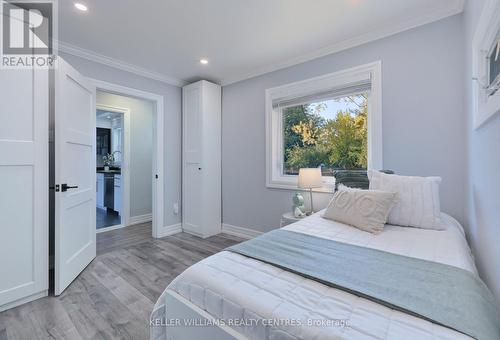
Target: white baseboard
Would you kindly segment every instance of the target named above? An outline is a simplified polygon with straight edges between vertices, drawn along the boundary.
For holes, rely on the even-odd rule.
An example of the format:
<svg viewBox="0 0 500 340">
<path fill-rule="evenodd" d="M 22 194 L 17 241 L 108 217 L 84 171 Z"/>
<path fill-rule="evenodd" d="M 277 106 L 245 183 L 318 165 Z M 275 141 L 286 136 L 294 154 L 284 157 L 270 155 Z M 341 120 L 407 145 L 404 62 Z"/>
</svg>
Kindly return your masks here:
<svg viewBox="0 0 500 340">
<path fill-rule="evenodd" d="M 199 228 L 191 226 L 192 225 L 186 224 L 181 224 L 181 227 L 184 233 L 185 232 L 191 234 L 198 237 L 205 238 L 206 238 L 206 236 L 199 232 Z"/>
<path fill-rule="evenodd" d="M 218 234 L 222 232 L 220 227 L 212 229 L 211 228 L 211 232 L 206 234 L 204 233 L 200 233 L 200 228 L 186 223 L 180 225 L 182 225 L 182 231 L 186 233 L 188 233 L 201 238 L 206 238 L 217 235 Z"/>
<path fill-rule="evenodd" d="M 119 229 L 125 227 L 125 225 L 119 224 L 120 225 L 116 225 L 103 228 L 96 229 L 96 233 L 100 233 L 109 231 Z"/>
<path fill-rule="evenodd" d="M 250 239 L 258 236 L 264 233 L 262 232 L 247 228 L 235 226 L 227 224 L 222 224 L 222 233 L 223 233 L 239 237 L 246 239 Z"/>
<path fill-rule="evenodd" d="M 157 237 L 159 238 L 168 236 L 176 234 L 182 232 L 182 228 L 181 223 L 177 223 L 177 224 L 166 226 L 161 227 L 159 231 L 158 229 L 158 233 Z"/>
<path fill-rule="evenodd" d="M 144 223 L 152 221 L 152 215 L 151 213 L 149 214 L 135 216 L 131 216 L 129 220 L 129 225 Z"/>
</svg>

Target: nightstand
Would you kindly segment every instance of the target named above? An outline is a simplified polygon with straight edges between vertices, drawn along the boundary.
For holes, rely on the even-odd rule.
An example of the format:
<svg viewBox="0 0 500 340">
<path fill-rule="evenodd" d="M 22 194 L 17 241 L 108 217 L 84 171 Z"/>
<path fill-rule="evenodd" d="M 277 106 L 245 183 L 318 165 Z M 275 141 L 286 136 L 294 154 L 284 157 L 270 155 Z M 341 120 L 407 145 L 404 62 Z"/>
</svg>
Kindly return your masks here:
<svg viewBox="0 0 500 340">
<path fill-rule="evenodd" d="M 306 216 L 302 217 L 295 217 L 293 213 L 291 212 L 287 212 L 282 215 L 280 223 L 280 227 L 284 227 L 285 226 L 296 222 L 301 220 Z"/>
</svg>

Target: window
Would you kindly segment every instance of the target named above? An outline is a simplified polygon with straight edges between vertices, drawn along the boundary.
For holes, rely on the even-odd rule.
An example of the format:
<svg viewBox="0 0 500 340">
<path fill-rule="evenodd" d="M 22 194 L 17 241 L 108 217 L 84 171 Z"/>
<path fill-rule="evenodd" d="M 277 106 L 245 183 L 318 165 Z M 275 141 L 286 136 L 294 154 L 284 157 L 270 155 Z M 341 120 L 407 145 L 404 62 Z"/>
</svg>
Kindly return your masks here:
<svg viewBox="0 0 500 340">
<path fill-rule="evenodd" d="M 323 176 L 333 176 L 333 171 L 337 169 L 367 169 L 367 116 L 369 91 L 363 93 L 355 93 L 337 98 L 330 98 L 282 108 L 281 112 L 283 121 L 283 144 L 284 148 L 283 155 L 284 159 L 283 174 L 288 175 L 297 175 L 300 168 L 311 168 L 321 166 Z"/>
<path fill-rule="evenodd" d="M 382 168 L 381 159 L 380 64 L 379 62 L 267 90 L 267 187 L 295 188 L 299 169 L 305 167 L 321 167 L 326 189 L 331 191 L 331 186 L 334 182 L 333 175 L 335 170 L 344 169 L 353 169 Z"/>
<path fill-rule="evenodd" d="M 489 55 L 489 82 L 488 84 L 491 96 L 499 89 L 500 81 L 500 31 L 497 35 L 498 37 L 493 45 L 491 49 L 491 53 Z"/>
<path fill-rule="evenodd" d="M 476 30 L 472 44 L 473 92 L 473 117 L 474 129 L 478 128 L 496 114 L 500 113 L 500 2 L 495 0 L 486 0 Z"/>
</svg>

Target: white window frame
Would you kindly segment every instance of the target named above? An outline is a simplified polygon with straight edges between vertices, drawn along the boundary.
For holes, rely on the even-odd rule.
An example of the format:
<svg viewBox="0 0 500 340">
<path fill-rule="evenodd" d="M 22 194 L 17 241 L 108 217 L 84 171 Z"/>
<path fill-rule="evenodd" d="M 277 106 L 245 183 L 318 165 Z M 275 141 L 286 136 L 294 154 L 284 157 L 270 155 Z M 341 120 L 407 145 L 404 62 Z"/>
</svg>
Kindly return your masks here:
<svg viewBox="0 0 500 340">
<path fill-rule="evenodd" d="M 281 110 L 273 109 L 273 101 L 319 93 L 333 88 L 340 87 L 362 81 L 370 80 L 371 86 L 368 109 L 368 169 L 375 169 L 379 170 L 383 168 L 382 151 L 382 105 L 381 60 L 371 63 L 332 73 L 272 88 L 266 90 L 266 187 L 271 188 L 290 189 L 297 190 L 297 175 L 283 175 L 283 122 Z M 334 177 L 324 177 L 324 188 L 317 191 L 332 191 L 334 183 Z"/>
<path fill-rule="evenodd" d="M 496 114 L 500 112 L 500 89 L 493 95 L 489 95 L 487 87 L 489 83 L 489 64 L 487 58 L 493 46 L 497 41 L 497 35 L 500 29 L 500 0 L 487 0 L 484 5 L 476 30 L 472 43 L 473 81 L 473 126 L 476 130 Z"/>
</svg>

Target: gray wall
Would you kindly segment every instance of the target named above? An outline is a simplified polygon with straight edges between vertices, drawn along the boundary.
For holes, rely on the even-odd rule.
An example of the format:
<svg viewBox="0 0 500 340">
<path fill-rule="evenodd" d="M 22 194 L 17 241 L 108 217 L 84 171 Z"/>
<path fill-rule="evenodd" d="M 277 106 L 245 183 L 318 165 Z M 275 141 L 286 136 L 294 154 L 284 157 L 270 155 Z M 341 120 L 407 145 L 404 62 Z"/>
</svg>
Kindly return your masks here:
<svg viewBox="0 0 500 340">
<path fill-rule="evenodd" d="M 97 105 L 98 104 L 130 109 L 130 153 L 129 157 L 130 185 L 130 217 L 152 214 L 152 173 L 153 151 L 153 128 L 155 104 L 150 101 L 140 99 L 117 95 L 101 91 L 97 91 L 96 100 Z"/>
<path fill-rule="evenodd" d="M 265 188 L 265 89 L 272 87 L 379 60 L 382 61 L 383 102 L 383 155 L 384 167 L 405 175 L 442 175 L 442 209 L 464 222 L 465 140 L 464 135 L 465 127 L 463 101 L 463 53 L 462 16 L 458 15 L 393 36 L 318 59 L 223 87 L 223 223 L 264 231 L 278 227 L 281 213 L 290 210 L 292 191 Z M 315 194 L 319 204 L 326 205 L 329 196 Z"/>
<path fill-rule="evenodd" d="M 498 150 L 500 143 L 500 115 L 497 115 L 476 131 L 472 126 L 472 114 L 471 91 L 472 82 L 471 41 L 485 0 L 468 1 L 464 15 L 465 41 L 465 67 L 466 71 L 465 88 L 467 113 L 468 160 L 467 213 L 467 226 L 469 240 L 476 258 L 476 262 L 481 275 L 496 296 L 499 306 L 500 302 L 500 208 L 499 202 L 500 186 L 500 154 Z"/>
<path fill-rule="evenodd" d="M 139 76 L 81 58 L 62 53 L 61 56 L 83 74 L 89 77 L 125 86 L 162 95 L 164 96 L 164 106 L 165 124 L 164 128 L 165 142 L 164 150 L 165 150 L 165 191 L 164 203 L 165 207 L 164 216 L 164 226 L 180 223 L 182 216 L 173 214 L 173 203 L 181 203 L 181 88 Z"/>
</svg>

